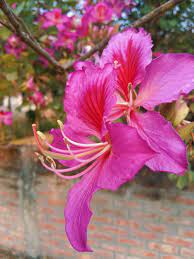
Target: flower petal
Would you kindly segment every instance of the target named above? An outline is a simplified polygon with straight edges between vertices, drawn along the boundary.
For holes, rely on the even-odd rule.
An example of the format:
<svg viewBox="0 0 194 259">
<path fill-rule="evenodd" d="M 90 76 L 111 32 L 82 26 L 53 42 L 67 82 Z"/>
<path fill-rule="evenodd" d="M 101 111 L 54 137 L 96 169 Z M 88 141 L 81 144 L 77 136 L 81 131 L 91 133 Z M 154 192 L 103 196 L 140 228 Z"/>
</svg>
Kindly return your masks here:
<svg viewBox="0 0 194 259">
<path fill-rule="evenodd" d="M 68 85 L 64 102 L 67 113 L 67 121 L 72 125 L 70 126 L 74 129 L 80 128 L 83 131 L 88 133 L 99 137 L 103 133 L 104 127 L 104 118 L 108 116 L 113 106 L 116 102 L 116 96 L 114 95 L 115 85 L 115 71 L 112 65 L 108 64 L 102 69 L 97 67 L 91 66 L 92 67 L 87 66 L 82 70 L 76 71 L 72 73 L 68 81 Z"/>
<path fill-rule="evenodd" d="M 159 153 L 153 158 L 146 163 L 147 166 L 154 171 L 164 171 L 173 173 L 181 175 L 186 171 L 188 166 L 187 157 L 186 146 L 180 137 L 172 126 L 170 122 L 166 121 L 158 112 L 148 112 L 144 113 L 133 113 L 131 119 L 134 127 L 136 127 L 139 133 L 144 140 L 146 140 L 150 147 Z"/>
<path fill-rule="evenodd" d="M 80 182 L 76 183 L 71 189 L 68 194 L 67 205 L 66 203 L 65 214 L 66 230 L 67 236 L 70 242 L 74 249 L 78 251 L 83 252 L 92 251 L 90 247 L 87 244 L 87 229 L 92 213 L 90 209 L 89 204 L 93 194 L 97 190 L 96 185 L 98 174 L 98 167 L 90 171 L 90 173 L 86 175 L 82 178 Z"/>
<path fill-rule="evenodd" d="M 142 81 L 145 73 L 145 67 L 151 62 L 152 56 L 151 47 L 152 49 L 152 41 L 150 35 L 142 29 L 138 31 L 134 29 L 130 29 L 123 32 L 117 34 L 111 38 L 107 47 L 103 52 L 101 59 L 101 65 L 108 63 L 112 63 L 116 61 L 118 62 L 118 89 L 122 94 L 125 99 L 128 100 L 128 86 L 130 82 L 132 84 L 133 88 Z"/>
<path fill-rule="evenodd" d="M 115 190 L 121 185 L 127 181 L 132 180 L 138 172 L 144 165 L 144 164 L 156 154 L 142 138 L 138 135 L 137 130 L 127 125 L 121 124 L 120 122 L 116 124 L 108 125 L 109 132 L 112 146 L 112 150 L 108 158 L 105 159 L 101 167 L 100 174 L 98 182 L 98 187 L 106 189 Z"/>
<path fill-rule="evenodd" d="M 188 54 L 164 54 L 157 58 L 152 61 L 150 65 L 146 69 L 146 74 L 144 79 L 140 87 L 139 93 L 136 101 L 136 105 L 141 106 L 151 111 L 156 105 L 163 103 L 168 103 L 178 99 L 182 94 L 188 94 L 194 87 L 194 55 Z"/>
</svg>

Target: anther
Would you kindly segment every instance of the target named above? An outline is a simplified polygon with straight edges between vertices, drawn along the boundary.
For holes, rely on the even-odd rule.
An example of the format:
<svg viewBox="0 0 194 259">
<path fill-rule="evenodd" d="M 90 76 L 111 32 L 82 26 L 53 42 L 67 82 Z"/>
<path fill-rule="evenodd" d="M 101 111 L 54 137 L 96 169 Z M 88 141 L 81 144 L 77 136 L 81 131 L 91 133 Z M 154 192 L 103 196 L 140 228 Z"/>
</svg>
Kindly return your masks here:
<svg viewBox="0 0 194 259">
<path fill-rule="evenodd" d="M 37 131 L 38 136 L 44 141 L 46 140 L 46 136 L 42 133 L 43 132 Z"/>
<path fill-rule="evenodd" d="M 121 65 L 122 64 L 118 64 L 120 63 L 116 60 L 114 62 L 114 68 L 116 69 L 120 67 Z"/>
</svg>

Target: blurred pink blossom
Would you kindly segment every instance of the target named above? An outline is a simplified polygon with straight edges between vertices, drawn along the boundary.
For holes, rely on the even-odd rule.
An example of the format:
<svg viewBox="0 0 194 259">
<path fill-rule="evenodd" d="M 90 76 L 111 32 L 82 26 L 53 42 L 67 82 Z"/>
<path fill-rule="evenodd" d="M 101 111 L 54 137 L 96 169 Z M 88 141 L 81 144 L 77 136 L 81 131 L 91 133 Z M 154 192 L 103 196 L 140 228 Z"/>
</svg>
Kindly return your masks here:
<svg viewBox="0 0 194 259">
<path fill-rule="evenodd" d="M 30 76 L 30 77 L 26 83 L 26 86 L 28 90 L 33 91 L 37 89 L 37 87 L 34 81 L 34 80 L 33 76 Z"/>
<path fill-rule="evenodd" d="M 72 51 L 74 50 L 74 44 L 77 39 L 77 34 L 75 32 L 67 31 L 69 32 L 64 31 L 63 32 L 59 32 L 58 35 L 57 39 L 54 44 L 55 49 L 56 48 L 60 48 L 61 47 L 66 48 Z"/>
<path fill-rule="evenodd" d="M 7 42 L 4 47 L 5 47 L 6 53 L 14 55 L 17 58 L 19 58 L 21 54 L 26 48 L 26 44 L 21 41 L 17 36 L 13 34 L 14 35 L 12 35 L 8 38 Z"/>
<path fill-rule="evenodd" d="M 29 98 L 29 100 L 37 106 L 44 106 L 45 104 L 45 100 L 43 94 L 39 91 L 35 91 Z"/>
<path fill-rule="evenodd" d="M 40 21 L 42 21 L 42 28 L 45 29 L 50 28 L 48 27 L 56 26 L 59 31 L 61 31 L 65 29 L 67 25 L 70 25 L 70 19 L 67 15 L 63 14 L 62 15 L 62 10 L 60 8 L 56 8 L 51 11 L 44 13 L 43 18 L 43 20 L 41 16 Z"/>
<path fill-rule="evenodd" d="M 12 9 L 16 9 L 17 5 L 17 3 L 15 2 L 11 5 Z"/>
<path fill-rule="evenodd" d="M 109 6 L 104 2 L 100 2 L 98 3 L 94 6 L 92 7 L 91 14 L 91 21 L 94 22 L 107 22 L 111 20 L 112 18 L 112 13 L 113 15 L 112 8 Z"/>
<path fill-rule="evenodd" d="M 5 110 L 0 110 L 0 125 L 3 124 L 9 126 L 13 125 L 12 124 L 13 118 L 12 112 L 4 111 Z"/>
<path fill-rule="evenodd" d="M 131 0 L 105 0 L 104 2 L 111 8 L 112 8 L 113 11 L 115 15 L 119 17 L 121 16 L 121 12 L 125 9 L 130 9 L 134 6 L 136 5 L 135 1 Z"/>
</svg>

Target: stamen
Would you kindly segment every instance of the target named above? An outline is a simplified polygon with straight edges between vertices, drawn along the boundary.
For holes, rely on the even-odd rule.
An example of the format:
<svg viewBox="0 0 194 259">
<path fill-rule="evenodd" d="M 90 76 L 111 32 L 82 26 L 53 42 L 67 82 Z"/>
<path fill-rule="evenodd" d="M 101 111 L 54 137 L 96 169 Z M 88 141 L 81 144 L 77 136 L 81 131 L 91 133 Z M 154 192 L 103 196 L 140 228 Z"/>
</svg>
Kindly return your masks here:
<svg viewBox="0 0 194 259">
<path fill-rule="evenodd" d="M 38 136 L 42 139 L 41 140 L 45 141 L 46 139 L 46 138 L 45 134 L 41 133 L 43 132 L 37 131 Z"/>
<path fill-rule="evenodd" d="M 126 110 L 121 110 L 123 111 L 119 110 L 117 111 L 112 113 L 108 116 L 108 120 L 111 121 L 116 120 L 123 116 L 125 111 Z"/>
<path fill-rule="evenodd" d="M 106 146 L 103 150 L 92 157 L 81 163 L 73 167 L 64 169 L 54 169 L 51 167 L 50 167 L 44 163 L 45 167 L 49 170 L 55 172 L 62 173 L 71 172 L 75 170 L 79 169 L 96 159 L 105 153 L 110 149 L 110 145 Z M 42 161 L 41 162 L 42 164 Z"/>
<path fill-rule="evenodd" d="M 116 69 L 120 67 L 121 65 L 122 64 L 118 64 L 120 63 L 116 60 L 114 62 L 114 68 Z"/>
<path fill-rule="evenodd" d="M 42 153 L 43 154 L 47 157 L 48 157 L 59 160 L 71 160 L 75 159 L 75 155 L 64 155 L 62 154 L 49 151 L 48 151 L 43 148 L 38 136 L 37 132 L 36 131 L 36 126 L 34 123 L 33 127 L 34 135 L 37 142 L 39 148 Z M 103 151 L 103 146 L 97 148 L 93 148 L 82 153 L 78 153 L 76 156 L 80 158 L 81 157 L 83 157 L 87 155 L 90 155 L 99 151 Z"/>
<path fill-rule="evenodd" d="M 56 163 L 55 162 L 51 157 L 47 156 L 46 159 L 51 165 L 52 168 L 56 169 Z"/>
<path fill-rule="evenodd" d="M 67 147 L 72 156 L 74 156 L 75 160 L 79 161 L 80 162 L 88 162 L 88 163 L 92 161 L 93 160 L 94 160 L 103 154 L 109 149 L 110 149 L 110 144 L 108 145 L 102 150 L 98 153 L 92 157 L 91 157 L 88 159 L 79 159 L 79 157 L 74 154 L 70 148 L 70 147 L 67 143 Z"/>
<path fill-rule="evenodd" d="M 108 142 L 89 144 L 85 144 L 76 142 L 68 138 L 64 133 L 64 127 L 63 123 L 59 120 L 56 122 L 58 122 L 60 129 L 65 141 L 67 141 L 72 144 L 79 147 L 96 147 L 103 146 L 108 144 Z"/>
<path fill-rule="evenodd" d="M 53 172 L 60 177 L 64 179 L 65 179 L 69 180 L 78 178 L 86 174 L 92 169 L 100 162 L 98 160 L 96 161 L 91 165 L 83 171 L 82 172 L 75 175 L 69 176 L 64 175 L 55 170 L 56 171 L 51 171 Z M 50 170 L 48 166 L 41 162 L 43 166 L 49 170 Z"/>
<path fill-rule="evenodd" d="M 39 131 L 37 131 L 38 136 L 42 139 L 47 146 L 53 150 L 54 150 L 60 153 L 65 154 L 69 154 L 69 151 L 67 150 L 57 148 L 52 145 L 48 142 L 46 137 L 45 134 Z M 74 153 L 79 153 L 92 150 L 93 149 L 91 146 L 90 148 L 86 148 L 73 150 Z"/>
</svg>

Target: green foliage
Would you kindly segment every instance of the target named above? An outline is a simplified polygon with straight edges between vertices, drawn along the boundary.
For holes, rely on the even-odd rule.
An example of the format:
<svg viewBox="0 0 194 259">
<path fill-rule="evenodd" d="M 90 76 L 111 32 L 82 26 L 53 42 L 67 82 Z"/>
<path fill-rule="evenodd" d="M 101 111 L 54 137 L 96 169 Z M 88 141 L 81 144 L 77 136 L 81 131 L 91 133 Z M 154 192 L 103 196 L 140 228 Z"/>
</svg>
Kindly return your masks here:
<svg viewBox="0 0 194 259">
<path fill-rule="evenodd" d="M 176 182 L 176 187 L 179 189 L 183 189 L 187 187 L 191 184 L 194 183 L 194 172 L 190 167 L 189 171 L 182 176 L 178 176 L 173 174 L 170 174 L 168 175 L 169 179 L 175 182 Z"/>
<path fill-rule="evenodd" d="M 154 19 L 154 20 L 144 26 L 146 29 L 151 32 L 154 42 L 154 48 L 156 51 L 169 52 L 169 51 L 174 52 L 188 52 L 193 53 L 193 39 L 194 17 L 194 0 L 189 0 L 180 4 L 173 9 L 167 12 L 163 15 Z M 166 0 L 159 1 L 155 0 L 137 0 L 138 5 L 137 6 L 129 17 L 125 18 L 125 26 L 131 25 L 130 23 L 146 14 L 150 11 L 162 4 L 166 2 Z"/>
</svg>

